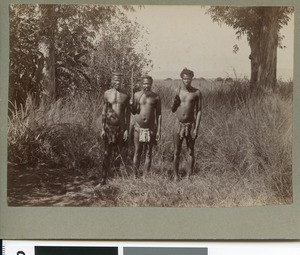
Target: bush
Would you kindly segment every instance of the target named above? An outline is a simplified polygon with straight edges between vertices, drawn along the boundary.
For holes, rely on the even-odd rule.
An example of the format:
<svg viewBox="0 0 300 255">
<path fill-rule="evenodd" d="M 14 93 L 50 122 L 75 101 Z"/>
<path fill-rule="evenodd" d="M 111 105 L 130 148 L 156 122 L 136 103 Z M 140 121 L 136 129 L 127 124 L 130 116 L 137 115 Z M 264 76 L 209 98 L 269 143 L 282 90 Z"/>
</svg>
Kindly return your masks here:
<svg viewBox="0 0 300 255">
<path fill-rule="evenodd" d="M 214 80 L 217 82 L 223 82 L 223 78 L 219 77 L 218 77 Z"/>
</svg>

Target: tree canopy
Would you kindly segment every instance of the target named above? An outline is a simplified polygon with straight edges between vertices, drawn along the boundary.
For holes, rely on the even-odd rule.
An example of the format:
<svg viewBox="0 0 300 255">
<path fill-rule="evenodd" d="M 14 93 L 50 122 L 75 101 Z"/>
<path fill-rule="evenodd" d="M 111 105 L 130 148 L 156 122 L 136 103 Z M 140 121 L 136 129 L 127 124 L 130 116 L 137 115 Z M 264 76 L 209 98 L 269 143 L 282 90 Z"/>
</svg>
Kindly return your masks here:
<svg viewBox="0 0 300 255">
<path fill-rule="evenodd" d="M 78 92 L 94 92 L 109 85 L 111 72 L 118 67 L 124 74 L 128 72 L 130 61 L 135 63 L 135 73 L 139 74 L 151 66 L 151 61 L 147 58 L 148 54 L 147 45 L 143 45 L 144 49 L 139 54 L 136 50 L 139 39 L 145 32 L 142 27 L 127 18 L 126 11 L 134 11 L 133 7 L 129 6 L 103 5 L 78 5 L 38 4 L 20 5 L 10 5 L 10 85 L 9 100 L 21 103 L 26 99 L 28 93 L 33 94 L 37 99 L 46 98 L 53 100 L 68 95 L 72 95 Z M 124 55 L 129 48 L 133 49 L 130 54 Z M 123 65 L 115 66 L 116 63 L 123 63 Z"/>
<path fill-rule="evenodd" d="M 272 20 L 268 19 L 265 13 L 270 11 L 270 7 L 233 7 L 225 6 L 223 7 L 211 7 L 207 10 L 207 14 L 209 14 L 214 22 L 216 22 L 220 25 L 223 23 L 229 26 L 235 28 L 236 32 L 237 39 L 241 39 L 242 35 L 246 35 L 248 40 L 249 41 L 256 36 L 260 35 L 261 28 Z M 276 10 L 276 19 L 278 23 L 277 33 L 279 41 L 279 46 L 282 47 L 281 43 L 284 36 L 279 33 L 282 27 L 287 25 L 291 18 L 290 14 L 294 12 L 294 7 L 277 7 Z"/>
<path fill-rule="evenodd" d="M 237 38 L 240 39 L 244 34 L 247 38 L 251 50 L 251 54 L 249 57 L 251 61 L 251 82 L 252 86 L 261 86 L 274 88 L 276 81 L 277 47 L 284 47 L 282 44 L 282 40 L 284 36 L 280 34 L 280 30 L 289 22 L 294 9 L 293 7 L 237 7 L 223 6 L 221 7 L 211 7 L 206 11 L 211 17 L 213 21 L 218 23 L 219 25 L 223 23 L 235 29 Z M 238 46 L 234 44 L 234 52 L 238 52 Z"/>
</svg>

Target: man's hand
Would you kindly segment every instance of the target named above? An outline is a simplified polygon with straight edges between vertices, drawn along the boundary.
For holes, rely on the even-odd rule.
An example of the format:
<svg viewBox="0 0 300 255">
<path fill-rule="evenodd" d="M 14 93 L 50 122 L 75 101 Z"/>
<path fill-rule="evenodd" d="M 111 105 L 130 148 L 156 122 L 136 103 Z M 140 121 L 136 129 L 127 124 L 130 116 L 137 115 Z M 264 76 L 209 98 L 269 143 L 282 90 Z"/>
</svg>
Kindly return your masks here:
<svg viewBox="0 0 300 255">
<path fill-rule="evenodd" d="M 123 140 L 126 141 L 127 141 L 128 137 L 128 130 L 125 130 L 123 136 Z"/>
<path fill-rule="evenodd" d="M 194 129 L 192 133 L 192 139 L 195 140 L 197 139 L 198 135 L 198 133 L 196 129 Z"/>
<path fill-rule="evenodd" d="M 179 106 L 181 101 L 179 95 L 176 95 L 174 98 L 173 105 L 175 105 L 177 108 Z"/>
</svg>

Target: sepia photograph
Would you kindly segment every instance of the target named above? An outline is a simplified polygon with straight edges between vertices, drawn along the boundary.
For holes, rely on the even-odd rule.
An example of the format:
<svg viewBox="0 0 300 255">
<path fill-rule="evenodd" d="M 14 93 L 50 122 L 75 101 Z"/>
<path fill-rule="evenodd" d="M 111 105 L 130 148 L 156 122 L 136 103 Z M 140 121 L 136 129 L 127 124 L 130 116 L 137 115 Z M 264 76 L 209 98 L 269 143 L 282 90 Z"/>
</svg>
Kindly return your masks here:
<svg viewBox="0 0 300 255">
<path fill-rule="evenodd" d="M 293 203 L 292 135 L 294 56 L 294 8 L 290 6 L 255 6 L 143 5 L 57 4 L 9 4 L 9 74 L 7 144 L 7 206 L 154 207 L 213 208 L 276 205 L 288 205 Z"/>
</svg>

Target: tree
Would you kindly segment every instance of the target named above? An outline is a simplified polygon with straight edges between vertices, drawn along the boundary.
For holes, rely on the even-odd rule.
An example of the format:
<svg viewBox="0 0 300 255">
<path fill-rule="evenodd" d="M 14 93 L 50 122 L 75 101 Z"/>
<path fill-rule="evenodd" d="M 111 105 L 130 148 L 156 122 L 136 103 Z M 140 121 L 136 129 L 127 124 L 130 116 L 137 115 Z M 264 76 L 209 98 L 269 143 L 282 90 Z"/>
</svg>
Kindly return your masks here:
<svg viewBox="0 0 300 255">
<path fill-rule="evenodd" d="M 55 99 L 84 90 L 88 90 L 91 83 L 91 78 L 87 73 L 88 64 L 81 59 L 93 50 L 92 40 L 96 37 L 96 31 L 105 23 L 110 21 L 113 16 L 117 14 L 117 7 L 112 5 L 57 5 L 40 5 L 41 15 L 41 27 L 43 32 L 42 37 L 47 49 L 47 75 L 46 90 L 51 99 Z"/>
<path fill-rule="evenodd" d="M 64 96 L 83 91 L 88 92 L 97 89 L 96 75 L 110 80 L 111 70 L 120 68 L 128 77 L 128 59 L 136 64 L 135 77 L 139 74 L 150 61 L 146 59 L 147 45 L 140 54 L 135 49 L 138 45 L 139 37 L 142 37 L 142 28 L 128 20 L 124 12 L 135 10 L 130 6 L 102 5 L 64 5 L 52 4 L 10 5 L 10 100 L 21 103 L 25 101 L 28 93 L 36 95 L 36 98 L 46 98 L 52 101 Z M 115 66 L 115 62 L 119 64 L 122 57 L 122 66 Z M 131 48 L 130 52 L 125 51 Z M 107 64 L 104 60 L 109 60 Z"/>
<path fill-rule="evenodd" d="M 136 22 L 129 20 L 126 15 L 120 14 L 113 18 L 111 22 L 108 22 L 102 26 L 98 34 L 98 38 L 95 42 L 95 48 L 93 61 L 94 70 L 93 68 L 94 75 L 97 79 L 97 83 L 105 89 L 107 89 L 110 85 L 112 72 L 118 71 L 123 73 L 124 77 L 124 82 L 126 85 L 130 84 L 131 74 L 133 69 L 134 79 L 137 83 L 138 78 L 144 73 L 149 72 L 152 67 L 152 63 L 150 59 L 148 59 L 149 54 L 148 44 L 144 39 L 144 29 Z"/>
<path fill-rule="evenodd" d="M 38 5 L 10 5 L 10 65 L 9 84 L 10 82 L 9 91 L 9 100 L 13 102 L 15 101 L 19 104 L 24 103 L 28 93 L 31 93 L 36 99 L 41 92 L 42 72 L 45 58 L 41 51 L 37 38 L 40 30 L 38 24 L 39 17 L 38 14 Z"/>
<path fill-rule="evenodd" d="M 261 88 L 274 89 L 276 85 L 277 55 L 277 48 L 282 46 L 281 42 L 283 37 L 280 33 L 281 28 L 286 25 L 287 25 L 290 20 L 290 14 L 294 11 L 293 7 L 230 7 L 210 7 L 207 12 L 212 18 L 213 22 L 223 23 L 234 28 L 236 31 L 237 39 L 240 39 L 244 35 L 246 35 L 251 51 L 251 53 L 249 57 L 251 61 L 251 75 L 250 84 L 252 89 L 257 88 Z M 239 50 L 237 46 L 235 46 L 235 51 Z"/>
</svg>

